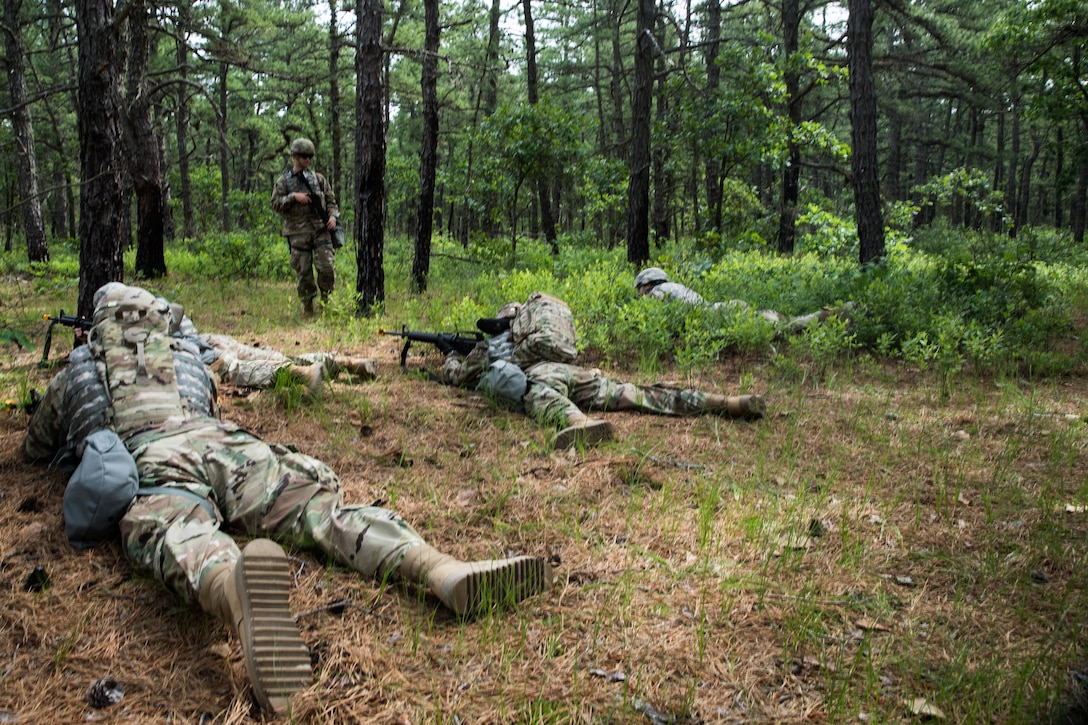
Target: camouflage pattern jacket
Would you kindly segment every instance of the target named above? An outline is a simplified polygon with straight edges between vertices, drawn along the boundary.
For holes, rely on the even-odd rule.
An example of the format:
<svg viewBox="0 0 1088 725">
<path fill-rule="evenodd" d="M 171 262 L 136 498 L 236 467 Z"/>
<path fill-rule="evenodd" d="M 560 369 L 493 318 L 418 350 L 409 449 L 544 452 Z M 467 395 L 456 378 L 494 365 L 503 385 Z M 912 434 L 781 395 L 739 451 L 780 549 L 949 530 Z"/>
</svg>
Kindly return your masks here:
<svg viewBox="0 0 1088 725">
<path fill-rule="evenodd" d="M 291 195 L 297 192 L 308 193 L 306 186 L 291 169 L 287 169 L 277 180 L 272 194 L 272 209 L 283 216 L 283 235 L 287 237 L 292 246 L 299 247 L 331 242 L 330 234 L 321 218 L 311 205 L 297 203 Z M 322 174 L 307 169 L 304 173 L 319 202 L 327 209 L 329 218 L 339 218 L 339 210 L 335 195 L 329 183 Z"/>
</svg>

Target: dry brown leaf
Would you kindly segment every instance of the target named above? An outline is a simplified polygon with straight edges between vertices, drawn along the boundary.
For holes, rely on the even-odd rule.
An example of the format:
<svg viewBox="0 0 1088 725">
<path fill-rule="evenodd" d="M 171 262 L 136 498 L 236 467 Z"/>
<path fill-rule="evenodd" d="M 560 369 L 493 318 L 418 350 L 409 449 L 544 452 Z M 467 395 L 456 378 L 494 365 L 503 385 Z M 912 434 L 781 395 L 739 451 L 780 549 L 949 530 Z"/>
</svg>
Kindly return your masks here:
<svg viewBox="0 0 1088 725">
<path fill-rule="evenodd" d="M 940 719 L 946 719 L 945 714 L 940 709 L 926 701 L 925 698 L 915 698 L 912 700 L 905 700 L 904 702 L 913 715 L 925 717 L 932 717 Z"/>
<path fill-rule="evenodd" d="M 873 620 L 865 618 L 855 620 L 856 626 L 863 630 L 881 632 L 890 632 L 891 629 Z"/>
</svg>

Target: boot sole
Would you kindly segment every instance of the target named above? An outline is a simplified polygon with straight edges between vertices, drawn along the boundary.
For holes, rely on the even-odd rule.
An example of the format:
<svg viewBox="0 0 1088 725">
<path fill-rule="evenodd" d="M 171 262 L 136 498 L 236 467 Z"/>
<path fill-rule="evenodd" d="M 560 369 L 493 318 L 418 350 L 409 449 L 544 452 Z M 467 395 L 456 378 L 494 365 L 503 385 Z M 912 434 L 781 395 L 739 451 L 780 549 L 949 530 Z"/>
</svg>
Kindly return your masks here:
<svg viewBox="0 0 1088 725">
<path fill-rule="evenodd" d="M 236 584 L 244 615 L 240 635 L 246 657 L 246 665 L 258 702 L 266 709 L 277 713 L 286 708 L 289 696 L 309 686 L 312 682 L 311 659 L 289 607 L 290 573 L 285 553 L 279 545 L 266 538 L 251 541 L 244 549 L 235 571 Z"/>
<path fill-rule="evenodd" d="M 551 567 L 541 558 L 525 556 L 508 559 L 471 562 L 471 572 L 466 575 L 452 575 L 442 587 L 441 598 L 448 607 L 460 616 L 472 616 L 495 606 L 512 605 L 524 599 L 550 589 L 552 576 Z"/>
<path fill-rule="evenodd" d="M 576 445 L 589 446 L 612 439 L 612 425 L 607 421 L 599 420 L 580 427 L 568 427 L 559 432 L 553 439 L 553 449 L 566 449 Z"/>
</svg>

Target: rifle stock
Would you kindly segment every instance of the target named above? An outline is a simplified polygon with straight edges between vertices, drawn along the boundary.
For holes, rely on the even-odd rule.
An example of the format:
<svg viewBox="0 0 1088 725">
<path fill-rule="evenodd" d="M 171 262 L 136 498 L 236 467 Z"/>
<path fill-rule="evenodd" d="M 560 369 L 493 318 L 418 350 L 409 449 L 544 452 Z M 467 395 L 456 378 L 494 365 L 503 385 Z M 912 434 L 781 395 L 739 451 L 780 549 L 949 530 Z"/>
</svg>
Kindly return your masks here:
<svg viewBox="0 0 1088 725">
<path fill-rule="evenodd" d="M 61 324 L 74 329 L 78 328 L 88 332 L 93 324 L 91 319 L 74 315 L 66 315 L 62 309 L 59 315 L 54 316 L 47 314 L 42 318 L 49 321 L 43 347 L 43 353 L 39 364 L 42 366 L 47 366 L 51 344 L 53 329 L 56 324 Z"/>
<path fill-rule="evenodd" d="M 402 368 L 406 367 L 406 358 L 412 341 L 424 342 L 436 345 L 441 349 L 443 345 L 447 345 L 462 355 L 466 355 L 485 337 L 479 332 L 474 332 L 472 337 L 455 333 L 433 333 L 410 331 L 403 325 L 401 331 L 393 331 L 382 329 L 377 330 L 379 335 L 404 337 L 405 341 L 401 351 L 400 362 Z"/>
</svg>

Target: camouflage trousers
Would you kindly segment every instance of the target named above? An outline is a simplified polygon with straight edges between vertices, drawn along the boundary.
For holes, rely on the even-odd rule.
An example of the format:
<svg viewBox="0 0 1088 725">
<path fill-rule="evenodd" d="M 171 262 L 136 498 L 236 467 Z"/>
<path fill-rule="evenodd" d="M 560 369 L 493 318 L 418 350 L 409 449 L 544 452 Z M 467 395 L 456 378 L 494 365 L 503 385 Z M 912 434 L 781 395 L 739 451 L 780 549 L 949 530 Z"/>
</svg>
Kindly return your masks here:
<svg viewBox="0 0 1088 725">
<path fill-rule="evenodd" d="M 323 374 L 326 379 L 335 379 L 341 370 L 334 353 L 318 352 L 289 357 L 274 349 L 249 346 L 227 335 L 209 334 L 201 336 L 207 344 L 214 348 L 218 356 L 213 368 L 223 382 L 239 387 L 268 388 L 274 387 L 278 371 L 297 364 L 308 365 L 318 362 L 323 363 Z"/>
<path fill-rule="evenodd" d="M 155 578 L 188 603 L 197 603 L 202 578 L 217 565 L 235 561 L 241 554 L 237 544 L 224 528 L 234 529 L 252 537 L 269 536 L 289 546 L 320 549 L 339 563 L 373 579 L 394 574 L 406 551 L 424 541 L 406 521 L 390 510 L 369 506 L 343 505 L 340 478 L 323 462 L 282 445 L 271 445 L 228 422 L 202 417 L 141 433 L 125 442 L 137 462 L 141 487 L 154 486 L 184 489 L 212 503 L 211 512 L 194 496 L 157 494 L 137 496 L 120 523 L 123 548 L 133 567 L 140 573 Z"/>
<path fill-rule="evenodd" d="M 588 414 L 594 411 L 620 411 L 627 410 L 664 415 L 696 415 L 707 411 L 707 394 L 699 391 L 658 386 L 641 386 L 608 378 L 599 371 L 570 364 L 543 362 L 524 370 L 530 382 L 529 390 L 523 400 L 526 412 L 540 424 L 560 427 L 564 426 L 580 413 Z"/>
<path fill-rule="evenodd" d="M 290 244 L 290 265 L 296 276 L 296 287 L 299 298 L 304 301 L 312 300 L 320 293 L 322 299 L 327 298 L 335 289 L 335 257 L 334 248 L 330 241 L 326 240 L 315 245 L 297 246 L 293 243 Z"/>
</svg>

